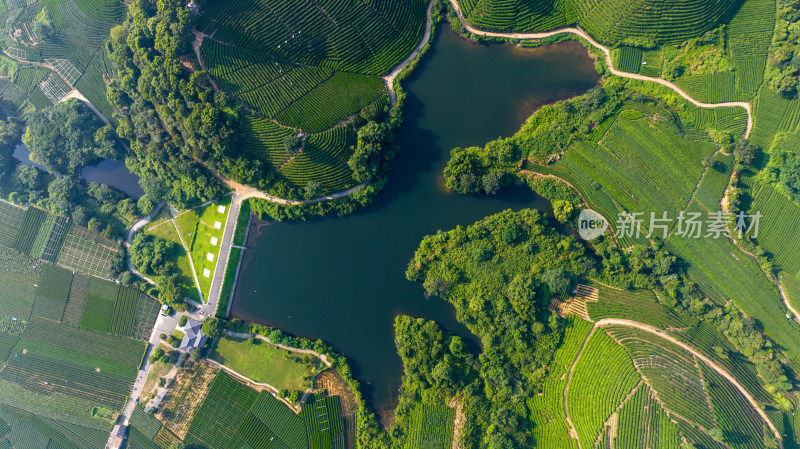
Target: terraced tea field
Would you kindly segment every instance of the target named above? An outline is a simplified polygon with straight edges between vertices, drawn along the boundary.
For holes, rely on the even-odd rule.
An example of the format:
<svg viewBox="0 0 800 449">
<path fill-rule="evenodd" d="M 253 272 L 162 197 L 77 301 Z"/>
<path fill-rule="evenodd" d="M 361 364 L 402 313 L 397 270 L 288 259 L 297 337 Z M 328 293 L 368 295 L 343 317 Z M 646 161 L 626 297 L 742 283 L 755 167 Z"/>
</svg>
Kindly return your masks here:
<svg viewBox="0 0 800 449">
<path fill-rule="evenodd" d="M 453 438 L 455 414 L 455 409 L 442 405 L 438 406 L 426 405 L 418 405 L 413 414 L 411 429 L 405 448 L 410 449 L 416 449 L 429 448 L 444 449 L 451 448 L 453 444 Z"/>
<path fill-rule="evenodd" d="M 126 9 L 124 3 L 117 0 L 54 0 L 38 1 L 34 0 L 25 2 L 9 1 L 0 28 L 3 32 L 2 45 L 6 54 L 18 61 L 19 68 L 13 77 L 14 84 L 0 90 L 0 95 L 20 108 L 26 101 L 38 109 L 46 108 L 59 101 L 73 88 L 78 88 L 109 120 L 115 120 L 105 94 L 106 87 L 103 78 L 109 71 L 103 43 L 109 36 L 110 29 L 124 20 Z M 52 25 L 52 33 L 37 35 L 32 31 L 36 17 L 48 14 Z"/>
<path fill-rule="evenodd" d="M 34 318 L 29 321 L 19 341 L 11 351 L 6 365 L 0 372 L 0 404 L 18 408 L 40 417 L 92 429 L 108 432 L 110 425 L 93 419 L 90 413 L 93 407 L 104 407 L 111 410 L 119 410 L 124 404 L 145 349 L 145 343 L 131 339 L 115 337 L 73 327 L 45 319 Z"/>
<path fill-rule="evenodd" d="M 715 146 L 709 141 L 687 139 L 672 116 L 662 108 L 651 109 L 649 114 L 637 119 L 630 119 L 618 116 L 601 140 L 595 145 L 579 140 L 575 141 L 565 155 L 554 164 L 549 166 L 530 164 L 524 168 L 537 172 L 555 175 L 568 182 L 577 189 L 592 208 L 607 217 L 612 227 L 617 228 L 617 217 L 624 212 L 632 213 L 641 212 L 639 219 L 644 220 L 639 235 L 629 227 L 625 234 L 618 232 L 617 237 L 623 247 L 644 241 L 647 232 L 648 214 L 653 211 L 666 212 L 668 217 L 677 217 L 679 212 L 685 208 L 704 170 L 703 159 L 715 152 Z"/>
<path fill-rule="evenodd" d="M 388 96 L 381 77 L 403 60 L 421 40 L 425 24 L 426 0 L 379 3 L 370 6 L 349 0 L 330 0 L 314 3 L 300 3 L 283 0 L 250 2 L 238 0 L 231 2 L 207 2 L 198 23 L 198 29 L 210 38 L 204 38 L 199 52 L 203 62 L 222 90 L 234 95 L 263 118 L 244 115 L 245 136 L 241 140 L 240 149 L 264 162 L 267 168 L 275 172 L 291 186 L 302 189 L 311 180 L 321 183 L 323 194 L 346 189 L 356 184 L 346 163 L 351 153 L 356 128 L 361 125 L 359 114 L 362 109 L 374 104 L 380 112 L 388 105 Z M 283 138 L 292 134 L 302 135 L 305 146 L 294 158 L 290 156 L 282 144 Z"/>
</svg>

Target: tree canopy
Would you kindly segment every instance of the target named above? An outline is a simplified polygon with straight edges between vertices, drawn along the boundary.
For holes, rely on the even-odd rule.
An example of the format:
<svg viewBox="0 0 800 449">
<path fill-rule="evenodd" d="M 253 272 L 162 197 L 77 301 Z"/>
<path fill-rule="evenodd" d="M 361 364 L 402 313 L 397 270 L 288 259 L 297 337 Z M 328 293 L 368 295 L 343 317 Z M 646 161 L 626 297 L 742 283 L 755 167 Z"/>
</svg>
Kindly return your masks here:
<svg viewBox="0 0 800 449">
<path fill-rule="evenodd" d="M 114 64 L 114 75 L 107 91 L 108 100 L 117 110 L 118 134 L 131 142 L 132 155 L 125 161 L 139 177 L 146 197 L 142 205 L 152 205 L 166 198 L 180 208 L 217 197 L 223 193 L 223 187 L 206 168 L 210 168 L 237 181 L 253 183 L 253 175 L 259 171 L 257 165 L 237 154 L 238 106 L 222 92 L 215 92 L 206 74 L 201 71 L 193 71 L 184 66 L 179 57 L 190 52 L 194 17 L 179 0 L 135 0 L 129 4 L 128 21 L 112 30 L 108 48 Z"/>
<path fill-rule="evenodd" d="M 174 269 L 172 262 L 168 262 L 172 257 L 177 247 L 175 243 L 166 240 L 146 233 L 140 232 L 135 235 L 132 241 L 129 252 L 132 265 L 138 270 L 145 274 L 155 275 L 155 274 L 167 276 L 172 274 L 170 268 Z"/>
<path fill-rule="evenodd" d="M 114 135 L 110 126 L 104 124 L 95 113 L 80 101 L 73 99 L 50 108 L 32 113 L 27 120 L 27 129 L 23 139 L 30 150 L 32 160 L 45 166 L 50 172 L 65 175 L 77 175 L 82 167 L 95 164 L 103 159 L 120 159 L 124 152 Z"/>
<path fill-rule="evenodd" d="M 359 129 L 357 145 L 352 155 L 348 161 L 348 166 L 353 172 L 353 178 L 359 182 L 367 182 L 374 176 L 377 171 L 383 147 L 391 142 L 391 134 L 387 125 L 382 123 L 371 122 Z"/>
</svg>

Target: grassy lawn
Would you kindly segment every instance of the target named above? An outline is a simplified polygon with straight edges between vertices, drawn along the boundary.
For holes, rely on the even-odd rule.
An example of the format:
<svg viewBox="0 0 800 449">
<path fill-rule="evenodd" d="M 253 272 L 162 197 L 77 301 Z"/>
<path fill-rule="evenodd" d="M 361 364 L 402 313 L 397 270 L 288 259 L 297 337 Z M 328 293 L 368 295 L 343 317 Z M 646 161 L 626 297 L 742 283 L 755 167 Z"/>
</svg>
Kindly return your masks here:
<svg viewBox="0 0 800 449">
<path fill-rule="evenodd" d="M 169 215 L 169 207 L 162 207 L 157 216 L 153 218 L 153 219 L 145 228 L 145 232 L 150 233 L 151 229 L 159 227 L 171 218 Z"/>
<path fill-rule="evenodd" d="M 149 234 L 171 241 L 177 244 L 176 259 L 174 260 L 180 272 L 179 281 L 183 296 L 191 299 L 200 303 L 200 299 L 192 273 L 187 253 L 184 249 L 174 225 L 167 219 L 161 219 L 159 222 L 149 227 L 146 232 Z M 160 280 L 160 276 L 150 276 L 158 284 Z"/>
<path fill-rule="evenodd" d="M 140 396 L 140 400 L 144 401 L 145 396 L 152 391 L 155 386 L 158 379 L 166 376 L 174 365 L 172 364 L 156 361 L 152 366 L 148 373 L 144 387 Z"/>
<path fill-rule="evenodd" d="M 198 209 L 187 211 L 177 216 L 174 220 L 189 250 L 204 299 L 207 298 L 216 266 L 219 249 L 221 243 L 230 203 L 230 195 L 219 201 Z M 219 205 L 224 207 L 224 212 L 218 212 Z M 216 244 L 212 244 L 213 238 L 217 239 Z M 208 260 L 208 254 L 212 255 L 212 260 Z M 219 222 L 219 230 L 214 226 Z M 204 276 L 207 269 L 208 276 Z"/>
<path fill-rule="evenodd" d="M 223 336 L 218 342 L 212 353 L 211 358 L 256 381 L 269 384 L 279 389 L 283 388 L 303 391 L 310 386 L 308 382 L 303 380 L 304 373 L 313 371 L 312 363 L 321 364 L 320 360 L 313 356 L 280 349 L 273 345 L 260 340 L 253 343 L 249 340 L 244 340 Z"/>
<path fill-rule="evenodd" d="M 218 317 L 225 318 L 227 317 L 227 308 L 231 293 L 234 287 L 236 271 L 239 261 L 242 256 L 242 250 L 238 248 L 231 248 L 230 255 L 226 269 L 221 290 L 220 300 L 219 301 L 216 314 Z"/>
<path fill-rule="evenodd" d="M 240 209 L 233 241 L 234 245 L 245 245 L 244 239 L 250 214 L 250 204 L 249 200 L 245 200 L 241 205 Z"/>
</svg>

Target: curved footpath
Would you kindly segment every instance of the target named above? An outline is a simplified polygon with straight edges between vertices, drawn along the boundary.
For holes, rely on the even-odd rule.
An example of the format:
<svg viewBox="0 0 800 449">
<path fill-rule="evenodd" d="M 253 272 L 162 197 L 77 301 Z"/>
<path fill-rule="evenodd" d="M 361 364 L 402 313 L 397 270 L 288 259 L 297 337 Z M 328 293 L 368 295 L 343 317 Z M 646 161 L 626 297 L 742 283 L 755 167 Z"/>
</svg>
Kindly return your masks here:
<svg viewBox="0 0 800 449">
<path fill-rule="evenodd" d="M 165 201 L 160 201 L 154 208 L 149 216 L 141 218 L 132 225 L 128 231 L 126 238 L 125 245 L 130 248 L 133 237 L 137 231 L 143 228 L 153 220 L 158 214 L 161 208 L 165 205 Z M 143 279 L 151 285 L 157 285 L 154 281 L 136 270 L 132 265 L 130 257 L 128 255 L 127 262 L 129 271 Z"/>
<path fill-rule="evenodd" d="M 725 370 L 707 357 L 700 353 L 690 346 L 676 339 L 663 330 L 657 328 L 646 324 L 624 319 L 607 318 L 596 321 L 593 327 L 585 339 L 571 367 L 564 391 L 564 408 L 566 415 L 566 419 L 570 426 L 570 433 L 576 432 L 569 417 L 567 403 L 567 396 L 573 372 L 586 344 L 597 328 L 609 326 L 622 326 L 635 328 L 657 336 L 687 351 L 707 365 L 728 381 L 741 393 L 772 431 L 782 449 L 783 445 L 782 437 L 780 433 L 766 414 L 759 406 L 759 404 L 745 388 L 731 375 Z"/>
<path fill-rule="evenodd" d="M 312 355 L 320 359 L 329 369 L 332 365 L 327 356 L 310 349 L 305 349 L 292 347 L 272 342 L 268 337 L 260 334 L 237 332 L 233 332 L 225 329 L 224 333 L 229 336 L 236 338 L 246 339 L 257 338 L 275 346 L 278 348 L 293 352 L 294 352 Z"/>
<path fill-rule="evenodd" d="M 426 24 L 424 33 L 422 39 L 416 48 L 412 51 L 410 55 L 399 64 L 386 75 L 382 77 L 389 92 L 390 100 L 390 108 L 396 104 L 396 94 L 394 90 L 394 81 L 401 71 L 405 69 L 422 51 L 429 42 L 432 30 L 432 10 L 435 3 L 435 0 L 429 3 L 426 13 Z"/>
</svg>

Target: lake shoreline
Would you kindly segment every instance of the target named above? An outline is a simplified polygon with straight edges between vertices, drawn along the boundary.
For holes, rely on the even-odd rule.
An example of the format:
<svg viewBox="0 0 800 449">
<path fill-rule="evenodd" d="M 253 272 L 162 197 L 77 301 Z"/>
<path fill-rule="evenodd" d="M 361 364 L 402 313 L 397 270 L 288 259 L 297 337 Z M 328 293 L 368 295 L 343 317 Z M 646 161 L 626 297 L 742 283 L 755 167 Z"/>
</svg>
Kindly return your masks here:
<svg viewBox="0 0 800 449">
<path fill-rule="evenodd" d="M 445 26 L 433 39 L 429 52 L 405 83 L 408 96 L 404 125 L 395 135 L 400 152 L 385 188 L 371 204 L 343 218 L 317 218 L 303 222 L 256 222 L 247 245 L 230 317 L 271 325 L 293 335 L 323 340 L 349 359 L 370 407 L 382 415 L 394 408 L 403 368 L 394 345 L 393 318 L 401 314 L 435 320 L 443 327 L 477 344 L 474 335 L 456 319 L 452 305 L 438 298 L 425 298 L 420 287 L 404 279 L 405 268 L 423 237 L 459 225 L 464 226 L 505 209 L 535 208 L 547 212 L 549 204 L 526 187 L 508 187 L 494 196 L 461 195 L 442 189 L 442 171 L 452 147 L 481 145 L 500 136 L 512 136 L 536 108 L 581 94 L 597 83 L 599 77 L 585 47 L 576 41 L 530 49 L 504 44 L 477 45 L 463 39 Z"/>
</svg>

